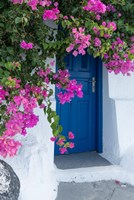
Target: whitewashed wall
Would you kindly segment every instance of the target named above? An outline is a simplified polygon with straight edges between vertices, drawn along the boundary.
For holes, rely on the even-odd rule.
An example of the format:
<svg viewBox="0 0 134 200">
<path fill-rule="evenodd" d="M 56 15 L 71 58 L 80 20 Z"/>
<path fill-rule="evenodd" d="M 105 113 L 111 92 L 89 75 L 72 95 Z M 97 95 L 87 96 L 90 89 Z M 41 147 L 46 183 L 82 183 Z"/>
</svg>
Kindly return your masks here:
<svg viewBox="0 0 134 200">
<path fill-rule="evenodd" d="M 130 167 L 132 161 L 131 160 L 134 156 L 134 151 L 131 150 L 134 149 L 134 76 L 133 74 L 130 76 L 116 75 L 112 74 L 114 73 L 108 74 L 105 68 L 103 70 L 103 148 L 103 156 L 113 163 L 118 165 L 121 161 L 121 164 L 124 168 L 124 166 L 129 169 L 129 165 Z M 129 162 L 125 163 L 126 159 L 128 161 L 129 159 Z"/>
<path fill-rule="evenodd" d="M 21 185 L 20 196 L 19 200 L 53 200 L 56 198 L 57 192 L 57 184 L 55 175 L 54 170 L 54 144 L 50 139 L 52 136 L 52 131 L 45 115 L 42 109 L 38 108 L 34 111 L 39 117 L 39 121 L 36 127 L 33 128 L 29 130 L 27 136 L 23 137 L 20 138 L 21 141 L 23 145 L 20 149 L 17 156 L 13 158 L 9 158 L 5 159 L 6 162 L 11 165 L 14 170 L 18 176 L 20 180 Z M 52 110 L 56 110 L 56 107 L 55 92 L 51 98 L 52 106 Z M 53 60 L 56 64 L 56 60 L 55 58 L 53 59 L 47 59 L 47 63 L 49 63 Z M 55 87 L 54 86 L 50 85 L 50 86 L 54 91 Z M 55 71 L 55 66 L 53 66 L 53 70 Z"/>
<path fill-rule="evenodd" d="M 54 143 L 50 141 L 51 134 L 51 130 L 47 121 L 46 117 L 44 117 L 44 113 L 40 109 L 36 109 L 36 114 L 39 115 L 40 120 L 37 126 L 29 131 L 29 133 L 26 138 L 25 136 L 22 141 L 24 145 L 20 150 L 17 156 L 13 158 L 9 158 L 5 160 L 5 161 L 11 165 L 18 176 L 20 180 L 21 184 L 21 191 L 19 200 L 38 200 L 36 199 L 43 200 L 54 200 L 56 196 L 57 185 L 54 173 Z M 55 101 L 56 100 L 52 99 L 53 109 L 55 109 Z"/>
</svg>

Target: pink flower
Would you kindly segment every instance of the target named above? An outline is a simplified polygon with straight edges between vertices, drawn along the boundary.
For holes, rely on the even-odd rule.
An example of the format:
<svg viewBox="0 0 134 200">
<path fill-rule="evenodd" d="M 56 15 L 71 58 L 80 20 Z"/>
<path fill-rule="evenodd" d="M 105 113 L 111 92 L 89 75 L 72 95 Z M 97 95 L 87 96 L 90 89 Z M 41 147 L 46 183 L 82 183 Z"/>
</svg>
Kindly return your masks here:
<svg viewBox="0 0 134 200">
<path fill-rule="evenodd" d="M 33 43 L 28 43 L 27 45 L 27 49 L 32 49 L 33 47 Z"/>
<path fill-rule="evenodd" d="M 113 32 L 114 31 L 117 29 L 116 24 L 115 22 L 108 22 L 107 28 L 108 26 L 108 28 L 112 28 Z"/>
<path fill-rule="evenodd" d="M 74 146 L 74 143 L 70 142 L 69 144 L 69 148 L 72 148 L 70 149 L 74 148 L 75 144 Z"/>
<path fill-rule="evenodd" d="M 134 36 L 133 36 L 130 38 L 133 43 L 134 41 Z"/>
<path fill-rule="evenodd" d="M 23 40 L 20 44 L 20 47 L 24 49 L 28 48 L 27 47 L 27 43 Z"/>
<path fill-rule="evenodd" d="M 118 13 L 118 14 L 119 19 L 122 15 L 121 13 Z"/>
<path fill-rule="evenodd" d="M 102 26 L 106 27 L 106 22 L 104 22 L 106 21 L 102 22 Z"/>
<path fill-rule="evenodd" d="M 78 55 L 78 51 L 74 50 L 76 51 L 73 51 L 73 55 L 76 57 Z"/>
<path fill-rule="evenodd" d="M 97 27 L 93 27 L 93 29 L 94 33 L 98 35 L 100 31 L 99 30 Z"/>
<path fill-rule="evenodd" d="M 100 20 L 101 16 L 100 18 L 100 15 L 96 15 L 96 20 Z"/>
<path fill-rule="evenodd" d="M 49 139 L 53 142 L 55 142 L 57 138 L 56 137 L 52 137 Z"/>
<path fill-rule="evenodd" d="M 68 134 L 68 138 L 70 139 L 74 139 L 74 134 L 70 131 Z"/>
<path fill-rule="evenodd" d="M 60 12 L 58 8 L 56 7 L 57 8 L 53 8 L 50 10 L 45 10 L 43 15 L 43 19 L 44 21 L 48 19 L 53 19 L 54 20 L 58 19 L 59 15 Z"/>
<path fill-rule="evenodd" d="M 53 60 L 54 61 L 50 61 L 50 65 L 53 66 L 55 65 L 55 61 Z"/>
<path fill-rule="evenodd" d="M 64 145 L 64 143 L 65 139 L 61 138 L 63 139 L 59 139 L 56 144 L 60 146 Z"/>
<path fill-rule="evenodd" d="M 23 40 L 20 44 L 20 46 L 23 50 L 24 49 L 28 50 L 33 48 L 33 43 L 27 43 Z"/>
<path fill-rule="evenodd" d="M 43 98 L 45 99 L 48 95 L 46 90 L 43 90 L 42 93 Z"/>
<path fill-rule="evenodd" d="M 39 5 L 44 6 L 42 7 L 47 6 L 49 6 L 53 3 L 49 0 L 40 0 Z"/>
<path fill-rule="evenodd" d="M 59 149 L 61 154 L 65 154 L 63 153 L 67 152 L 67 149 L 64 147 Z"/>
<path fill-rule="evenodd" d="M 56 7 L 58 7 L 58 2 L 55 2 L 54 5 Z"/>
<path fill-rule="evenodd" d="M 4 99 L 5 101 L 5 97 L 8 96 L 8 93 L 4 90 L 2 85 L 0 85 L 0 105 Z"/>
<path fill-rule="evenodd" d="M 38 0 L 29 0 L 27 4 L 31 7 L 32 10 L 37 10 L 37 8 Z"/>
<path fill-rule="evenodd" d="M 0 138 L 0 155 L 4 157 L 4 158 L 8 156 L 12 157 L 12 156 L 16 155 L 16 154 L 18 150 L 21 145 L 21 143 L 17 141 L 15 141 L 15 140 L 8 137 L 2 136 Z"/>
<path fill-rule="evenodd" d="M 68 19 L 68 16 L 64 16 L 63 19 Z"/>
<path fill-rule="evenodd" d="M 106 5 L 99 0 L 94 1 L 96 0 L 88 0 L 88 1 L 87 5 L 83 7 L 84 10 L 92 12 L 96 14 L 104 14 L 106 11 Z"/>
<path fill-rule="evenodd" d="M 110 4 L 106 6 L 106 11 L 109 12 L 111 11 L 114 12 L 116 11 L 115 7 L 112 5 Z"/>
<path fill-rule="evenodd" d="M 77 28 L 73 28 L 72 31 L 71 35 L 69 36 L 73 37 L 74 40 L 73 43 L 70 44 L 69 47 L 66 48 L 67 53 L 68 52 L 72 52 L 70 51 L 74 50 L 73 53 L 74 56 L 77 56 L 79 54 L 85 55 L 86 53 L 85 49 L 90 46 L 91 35 L 87 34 L 89 35 L 85 35 L 85 28 L 81 27 L 80 26 L 77 30 Z"/>
<path fill-rule="evenodd" d="M 12 0 L 12 3 L 15 4 L 21 4 L 26 1 L 24 0 Z"/>
<path fill-rule="evenodd" d="M 67 52 L 71 52 L 74 48 L 75 44 L 69 44 L 71 45 L 67 48 L 66 49 Z"/>
<path fill-rule="evenodd" d="M 42 103 L 40 106 L 41 109 L 43 109 L 47 106 L 46 105 Z"/>
<path fill-rule="evenodd" d="M 94 40 L 94 46 L 97 47 L 101 45 L 101 40 L 100 39 L 96 37 Z"/>
</svg>

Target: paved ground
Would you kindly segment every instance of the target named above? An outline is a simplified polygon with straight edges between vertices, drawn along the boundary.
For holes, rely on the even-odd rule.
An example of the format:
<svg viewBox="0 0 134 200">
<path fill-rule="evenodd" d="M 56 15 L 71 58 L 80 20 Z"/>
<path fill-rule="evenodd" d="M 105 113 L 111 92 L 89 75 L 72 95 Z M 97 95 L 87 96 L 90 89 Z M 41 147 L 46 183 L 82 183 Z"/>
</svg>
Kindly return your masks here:
<svg viewBox="0 0 134 200">
<path fill-rule="evenodd" d="M 130 185 L 121 183 L 117 181 L 98 181 L 100 182 L 86 183 L 73 183 L 75 182 L 69 183 L 60 183 L 58 190 L 58 195 L 56 199 L 57 200 L 134 200 L 134 187 Z"/>
<path fill-rule="evenodd" d="M 67 169 L 82 168 L 87 167 L 102 166 L 106 166 L 110 165 L 110 163 L 99 155 L 98 153 L 94 152 L 84 152 L 86 153 L 81 153 L 71 154 L 55 156 L 55 163 L 57 167 L 57 168 L 62 169 Z"/>
</svg>

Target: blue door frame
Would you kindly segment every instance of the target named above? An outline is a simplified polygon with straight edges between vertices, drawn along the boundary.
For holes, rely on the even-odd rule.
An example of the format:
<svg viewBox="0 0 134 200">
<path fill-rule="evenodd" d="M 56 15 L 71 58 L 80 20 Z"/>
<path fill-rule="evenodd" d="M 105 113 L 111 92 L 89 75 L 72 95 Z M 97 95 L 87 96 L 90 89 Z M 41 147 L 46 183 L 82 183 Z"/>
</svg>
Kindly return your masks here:
<svg viewBox="0 0 134 200">
<path fill-rule="evenodd" d="M 96 106 L 97 111 L 96 109 L 97 114 L 96 121 L 97 119 L 96 135 L 97 140 L 96 141 L 96 150 L 98 153 L 102 153 L 103 151 L 103 77 L 102 62 L 100 58 L 97 58 L 98 60 L 97 78 L 97 82 L 96 84 L 97 90 L 97 94 L 96 99 L 97 97 Z"/>
<path fill-rule="evenodd" d="M 96 86 L 96 104 L 95 108 L 96 116 L 96 125 L 97 123 L 95 130 L 95 134 L 96 138 L 95 143 L 95 149 L 98 153 L 102 153 L 103 146 L 102 143 L 102 134 L 103 124 L 102 126 L 103 122 L 103 116 L 102 109 L 103 111 L 102 104 L 103 93 L 102 88 L 103 88 L 102 81 L 103 83 L 102 74 L 102 62 L 100 58 L 96 58 L 97 65 L 96 76 L 96 81 L 97 79 Z M 57 148 L 55 148 L 55 154 L 57 154 Z"/>
</svg>

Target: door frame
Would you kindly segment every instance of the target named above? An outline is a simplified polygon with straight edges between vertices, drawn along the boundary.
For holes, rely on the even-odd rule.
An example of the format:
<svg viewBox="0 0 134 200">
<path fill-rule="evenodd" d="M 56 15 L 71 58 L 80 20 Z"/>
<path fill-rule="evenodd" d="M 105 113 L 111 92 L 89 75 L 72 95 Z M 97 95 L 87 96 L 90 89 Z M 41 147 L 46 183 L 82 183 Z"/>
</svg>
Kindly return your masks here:
<svg viewBox="0 0 134 200">
<path fill-rule="evenodd" d="M 103 151 L 103 72 L 102 68 L 103 64 L 100 58 L 97 58 L 97 62 L 96 79 L 97 79 L 96 86 L 96 91 L 97 89 L 96 95 L 97 93 L 96 98 L 96 114 L 97 112 L 96 118 L 97 122 L 96 125 L 97 123 L 96 130 L 96 143 L 95 141 L 96 150 L 98 153 L 102 153 Z"/>
<path fill-rule="evenodd" d="M 95 139 L 96 137 L 95 144 L 95 149 L 98 153 L 102 153 L 103 151 L 103 72 L 102 67 L 103 65 L 101 60 L 98 56 L 98 58 L 96 58 L 97 65 L 96 68 L 97 66 L 96 73 L 96 81 L 97 79 L 96 86 L 96 111 L 95 109 L 96 117 L 96 124 L 97 124 L 95 132 Z M 55 88 L 56 107 L 56 112 L 57 110 L 57 95 L 56 97 L 57 92 L 57 88 Z M 58 68 L 58 66 L 57 65 L 56 68 L 56 72 Z"/>
</svg>

